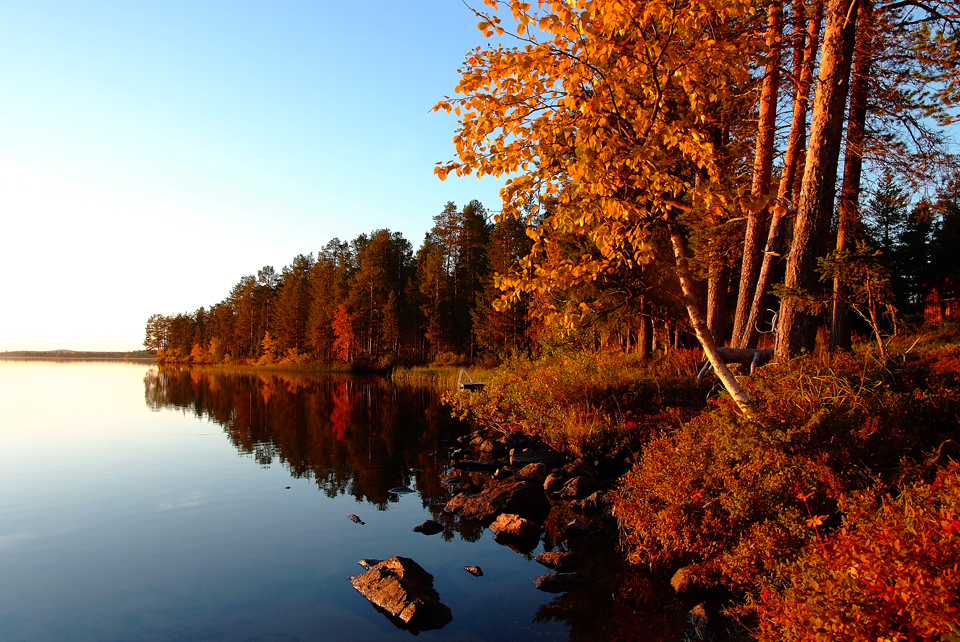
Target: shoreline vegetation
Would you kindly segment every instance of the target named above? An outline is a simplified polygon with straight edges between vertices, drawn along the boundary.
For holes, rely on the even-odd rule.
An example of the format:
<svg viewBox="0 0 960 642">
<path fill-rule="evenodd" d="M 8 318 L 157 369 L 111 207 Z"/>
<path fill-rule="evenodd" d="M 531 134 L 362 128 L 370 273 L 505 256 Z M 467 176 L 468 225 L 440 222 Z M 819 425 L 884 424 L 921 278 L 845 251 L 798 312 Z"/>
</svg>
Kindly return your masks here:
<svg viewBox="0 0 960 642">
<path fill-rule="evenodd" d="M 488 375 L 484 391 L 446 393 L 445 402 L 480 429 L 524 433 L 617 478 L 612 502 L 626 562 L 646 566 L 669 577 L 677 592 L 704 598 L 707 611 L 722 615 L 741 633 L 713 630 L 714 639 L 802 640 L 831 638 L 837 630 L 854 633 L 844 639 L 957 640 L 960 632 L 960 464 L 960 330 L 950 327 L 892 339 L 884 361 L 873 344 L 859 343 L 853 351 L 832 355 L 824 351 L 772 363 L 738 379 L 754 400 L 749 417 L 712 381 L 698 382 L 695 376 L 703 354 L 692 350 L 645 362 L 629 355 L 594 352 L 559 353 L 536 360 L 510 360 Z"/>
</svg>

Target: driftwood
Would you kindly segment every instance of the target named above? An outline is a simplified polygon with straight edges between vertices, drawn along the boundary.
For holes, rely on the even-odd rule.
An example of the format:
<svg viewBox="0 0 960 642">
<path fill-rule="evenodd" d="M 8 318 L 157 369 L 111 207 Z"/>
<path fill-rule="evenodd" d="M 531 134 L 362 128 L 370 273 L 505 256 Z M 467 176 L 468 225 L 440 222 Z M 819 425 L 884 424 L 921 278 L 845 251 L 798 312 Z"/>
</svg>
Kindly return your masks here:
<svg viewBox="0 0 960 642">
<path fill-rule="evenodd" d="M 751 375 L 755 372 L 756 368 L 770 361 L 774 355 L 774 351 L 772 348 L 763 350 L 753 349 L 744 349 L 724 347 L 720 347 L 716 350 L 724 363 L 730 363 L 749 364 Z M 702 380 L 711 369 L 711 365 L 708 360 L 699 371 L 697 379 Z"/>
</svg>

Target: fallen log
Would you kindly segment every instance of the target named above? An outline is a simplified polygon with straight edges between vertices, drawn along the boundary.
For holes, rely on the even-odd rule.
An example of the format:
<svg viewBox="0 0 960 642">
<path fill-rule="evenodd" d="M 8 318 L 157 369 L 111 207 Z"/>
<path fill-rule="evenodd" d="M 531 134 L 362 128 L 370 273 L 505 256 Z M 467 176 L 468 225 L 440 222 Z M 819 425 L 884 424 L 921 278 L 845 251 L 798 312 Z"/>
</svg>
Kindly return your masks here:
<svg viewBox="0 0 960 642">
<path fill-rule="evenodd" d="M 750 364 L 750 374 L 755 372 L 756 368 L 770 361 L 774 355 L 774 349 L 746 349 L 723 347 L 719 347 L 717 350 L 719 357 L 726 363 Z M 702 367 L 698 374 L 697 381 L 702 380 L 711 369 L 711 365 L 708 360 Z"/>
</svg>

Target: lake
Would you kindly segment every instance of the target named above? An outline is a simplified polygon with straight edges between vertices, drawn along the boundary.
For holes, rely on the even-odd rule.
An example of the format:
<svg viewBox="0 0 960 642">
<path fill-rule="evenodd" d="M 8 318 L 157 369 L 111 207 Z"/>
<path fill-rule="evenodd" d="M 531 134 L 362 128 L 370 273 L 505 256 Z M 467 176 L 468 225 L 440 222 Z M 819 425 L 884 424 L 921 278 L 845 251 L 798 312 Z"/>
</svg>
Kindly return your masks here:
<svg viewBox="0 0 960 642">
<path fill-rule="evenodd" d="M 439 482 L 452 473 L 450 453 L 470 427 L 449 417 L 434 390 L 393 385 L 385 379 L 272 373 L 253 375 L 158 367 L 149 363 L 0 360 L 0 639 L 5 641 L 216 640 L 409 640 L 414 634 L 397 627 L 350 586 L 361 558 L 411 557 L 433 575 L 441 600 L 452 609 L 453 620 L 442 629 L 418 633 L 426 640 L 677 640 L 682 636 L 687 605 L 673 597 L 663 581 L 620 564 L 614 532 L 564 543 L 556 534 L 565 509 L 555 508 L 536 551 L 519 553 L 496 543 L 487 528 L 446 515 L 441 509 L 454 492 Z M 536 590 L 533 579 L 550 571 L 532 560 L 535 553 L 560 547 L 577 551 L 588 588 L 556 596 Z M 432 537 L 411 530 L 432 517 L 444 524 L 445 531 Z M 463 568 L 480 565 L 484 576 L 475 578 Z M 396 495 L 389 490 L 403 485 L 417 492 Z M 355 513 L 365 524 L 347 519 Z"/>
</svg>

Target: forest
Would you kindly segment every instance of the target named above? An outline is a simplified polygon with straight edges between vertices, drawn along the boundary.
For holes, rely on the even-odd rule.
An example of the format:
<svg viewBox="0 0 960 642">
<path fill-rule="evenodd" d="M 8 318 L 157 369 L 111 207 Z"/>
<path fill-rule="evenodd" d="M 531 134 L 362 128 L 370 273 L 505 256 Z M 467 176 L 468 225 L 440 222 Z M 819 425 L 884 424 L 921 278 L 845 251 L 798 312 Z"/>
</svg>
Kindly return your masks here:
<svg viewBox="0 0 960 642">
<path fill-rule="evenodd" d="M 450 202 L 434 218 L 434 226 L 416 252 L 401 234 L 384 229 L 361 235 L 349 242 L 332 239 L 316 253 L 300 254 L 278 272 L 267 265 L 253 275 L 243 276 L 223 301 L 195 311 L 169 315 L 156 314 L 147 319 L 145 346 L 165 362 L 291 364 L 362 361 L 378 365 L 411 364 L 438 361 L 444 363 L 495 362 L 503 356 L 519 353 L 534 355 L 555 346 L 570 345 L 652 355 L 654 350 L 695 345 L 694 333 L 681 303 L 670 293 L 680 289 L 675 274 L 671 273 L 667 247 L 657 247 L 657 256 L 637 275 L 615 274 L 556 293 L 524 293 L 507 306 L 495 307 L 502 297 L 498 275 L 510 273 L 529 252 L 533 242 L 527 233 L 543 223 L 504 216 L 495 222 L 484 206 L 475 200 L 460 209 Z M 859 239 L 874 253 L 890 309 L 898 316 L 884 321 L 883 332 L 894 332 L 897 323 L 922 323 L 924 297 L 930 286 L 960 273 L 960 203 L 956 177 L 934 192 L 931 198 L 912 199 L 904 183 L 889 174 L 883 176 L 863 207 Z M 542 316 L 569 297 L 591 305 L 573 330 L 545 326 Z M 718 310 L 714 299 L 710 308 L 713 329 L 722 343 L 730 340 L 734 310 Z M 553 260 L 577 260 L 587 250 L 585 241 L 570 236 Z M 701 296 L 707 293 L 711 265 L 695 260 L 696 288 Z M 740 272 L 731 264 L 727 296 L 735 296 Z M 866 335 L 870 326 L 857 318 L 854 326 Z"/>
</svg>

